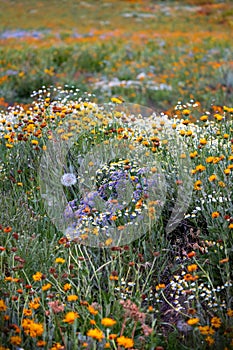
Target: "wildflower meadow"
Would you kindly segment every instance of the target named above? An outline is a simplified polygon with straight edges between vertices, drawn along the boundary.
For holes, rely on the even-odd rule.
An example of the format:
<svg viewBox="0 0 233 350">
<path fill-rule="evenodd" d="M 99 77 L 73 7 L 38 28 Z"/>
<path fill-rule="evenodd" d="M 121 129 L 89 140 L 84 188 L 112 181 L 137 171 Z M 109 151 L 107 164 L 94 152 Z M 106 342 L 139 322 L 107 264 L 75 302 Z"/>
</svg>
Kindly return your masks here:
<svg viewBox="0 0 233 350">
<path fill-rule="evenodd" d="M 233 286 L 232 282 L 233 236 L 233 70 L 232 52 L 233 7 L 231 1 L 216 1 L 192 0 L 180 1 L 100 0 L 47 2 L 46 1 L 0 1 L 0 258 L 0 350 L 29 350 L 34 349 L 57 350 L 90 349 L 139 350 L 233 350 Z"/>
</svg>

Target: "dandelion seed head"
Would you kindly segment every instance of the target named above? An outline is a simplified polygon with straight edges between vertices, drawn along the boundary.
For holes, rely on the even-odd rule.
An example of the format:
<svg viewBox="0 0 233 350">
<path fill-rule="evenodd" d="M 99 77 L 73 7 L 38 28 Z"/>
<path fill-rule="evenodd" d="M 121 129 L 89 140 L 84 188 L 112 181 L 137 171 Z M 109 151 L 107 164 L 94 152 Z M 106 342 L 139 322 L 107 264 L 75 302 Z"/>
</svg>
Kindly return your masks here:
<svg viewBox="0 0 233 350">
<path fill-rule="evenodd" d="M 76 176 L 72 173 L 67 173 L 63 175 L 61 179 L 62 186 L 63 185 L 67 187 L 69 187 L 76 184 L 77 180 Z"/>
</svg>

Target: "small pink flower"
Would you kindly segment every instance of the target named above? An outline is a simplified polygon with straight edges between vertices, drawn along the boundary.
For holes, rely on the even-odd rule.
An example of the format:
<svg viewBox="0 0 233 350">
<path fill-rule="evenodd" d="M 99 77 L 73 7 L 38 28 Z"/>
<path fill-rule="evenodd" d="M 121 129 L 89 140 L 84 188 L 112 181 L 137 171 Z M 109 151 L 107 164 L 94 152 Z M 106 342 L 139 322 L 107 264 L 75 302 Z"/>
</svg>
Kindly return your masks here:
<svg viewBox="0 0 233 350">
<path fill-rule="evenodd" d="M 61 303 L 57 300 L 55 301 L 49 302 L 48 304 L 49 306 L 55 314 L 61 312 L 65 311 L 64 310 L 64 306 L 63 304 L 59 304 Z"/>
</svg>

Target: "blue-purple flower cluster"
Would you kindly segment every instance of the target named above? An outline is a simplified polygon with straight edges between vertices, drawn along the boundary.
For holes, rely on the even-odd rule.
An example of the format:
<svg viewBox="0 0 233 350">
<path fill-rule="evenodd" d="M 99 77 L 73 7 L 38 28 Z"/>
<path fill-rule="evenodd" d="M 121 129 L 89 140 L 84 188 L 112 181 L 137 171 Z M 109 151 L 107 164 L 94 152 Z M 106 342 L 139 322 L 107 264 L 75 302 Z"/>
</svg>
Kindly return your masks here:
<svg viewBox="0 0 233 350">
<path fill-rule="evenodd" d="M 96 171 L 96 190 L 89 192 L 79 200 L 75 199 L 69 202 L 65 210 L 65 218 L 69 223 L 68 232 L 71 238 L 76 238 L 91 233 L 97 236 L 101 235 L 107 238 L 111 235 L 110 233 L 112 228 L 123 227 L 142 215 L 143 209 L 147 208 L 146 201 L 148 197 L 148 188 L 149 182 L 147 178 L 148 169 L 140 167 L 135 160 L 121 159 L 117 159 L 104 165 Z"/>
</svg>

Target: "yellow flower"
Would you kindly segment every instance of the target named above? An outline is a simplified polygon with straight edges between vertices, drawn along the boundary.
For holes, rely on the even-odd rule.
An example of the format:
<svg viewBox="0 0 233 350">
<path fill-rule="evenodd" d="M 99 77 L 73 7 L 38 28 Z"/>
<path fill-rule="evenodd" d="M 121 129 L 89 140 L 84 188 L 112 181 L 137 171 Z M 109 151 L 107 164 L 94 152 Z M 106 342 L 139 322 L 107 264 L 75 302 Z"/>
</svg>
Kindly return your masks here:
<svg viewBox="0 0 233 350">
<path fill-rule="evenodd" d="M 209 346 L 213 345 L 215 341 L 213 337 L 207 336 L 205 339 Z"/>
<path fill-rule="evenodd" d="M 31 124 L 27 124 L 29 125 L 27 126 L 25 131 L 29 132 L 27 133 L 32 133 L 35 129 L 35 125 L 33 123 L 29 123 Z"/>
<path fill-rule="evenodd" d="M 93 315 L 97 315 L 98 314 L 98 310 L 96 310 L 93 306 L 89 305 L 88 307 L 88 311 Z"/>
<path fill-rule="evenodd" d="M 181 112 L 186 116 L 188 115 L 192 112 L 188 109 L 185 109 Z"/>
<path fill-rule="evenodd" d="M 108 246 L 113 242 L 113 239 L 112 238 L 108 238 L 105 242 L 105 245 Z M 110 219 L 114 221 L 113 218 L 113 217 Z"/>
<path fill-rule="evenodd" d="M 28 319 L 23 319 L 22 324 L 22 326 L 24 330 L 25 334 L 26 334 L 34 338 L 42 335 L 44 330 L 43 325 L 44 324 L 36 323 L 32 320 Z"/>
<path fill-rule="evenodd" d="M 42 278 L 43 274 L 40 272 L 35 272 L 37 273 L 32 276 L 34 281 L 40 281 Z"/>
<path fill-rule="evenodd" d="M 194 264 L 187 266 L 188 273 L 189 272 L 193 272 L 197 270 L 197 265 L 195 264 Z"/>
<path fill-rule="evenodd" d="M 218 212 L 213 212 L 211 216 L 213 217 L 211 218 L 216 218 L 220 216 L 220 213 Z"/>
<path fill-rule="evenodd" d="M 204 115 L 200 117 L 200 120 L 203 121 L 207 121 L 208 120 L 208 116 L 206 115 Z"/>
<path fill-rule="evenodd" d="M 154 311 L 154 307 L 150 305 L 148 307 L 148 312 L 153 312 Z"/>
<path fill-rule="evenodd" d="M 198 279 L 198 276 L 194 276 L 190 274 L 185 274 L 184 276 L 184 280 L 187 281 L 194 281 Z"/>
<path fill-rule="evenodd" d="M 22 340 L 20 336 L 11 336 L 10 338 L 10 342 L 12 345 L 16 345 L 17 346 L 21 344 Z"/>
<path fill-rule="evenodd" d="M 229 175 L 231 171 L 228 167 L 227 169 L 224 169 L 224 173 L 227 175 Z"/>
<path fill-rule="evenodd" d="M 118 276 L 116 276 L 110 275 L 109 278 L 111 281 L 116 280 L 117 281 L 118 280 Z"/>
<path fill-rule="evenodd" d="M 211 318 L 211 325 L 216 328 L 219 328 L 221 325 L 221 319 L 218 317 L 215 317 Z"/>
<path fill-rule="evenodd" d="M 6 277 L 5 276 L 4 280 L 10 282 L 14 281 L 12 280 L 14 279 L 10 276 Z M 1 304 L 1 300 L 0 302 Z"/>
<path fill-rule="evenodd" d="M 40 298 L 35 298 L 33 301 L 29 302 L 29 307 L 32 309 L 38 309 L 40 307 L 40 303 L 38 302 L 40 302 Z"/>
<path fill-rule="evenodd" d="M 68 296 L 67 297 L 67 301 L 72 302 L 73 301 L 77 301 L 78 300 L 78 296 L 76 295 L 70 295 Z"/>
<path fill-rule="evenodd" d="M 42 291 L 46 291 L 50 289 L 52 285 L 49 283 L 46 284 L 42 286 Z"/>
<path fill-rule="evenodd" d="M 28 309 L 23 309 L 23 315 L 26 316 L 31 316 L 32 314 L 32 310 Z"/>
<path fill-rule="evenodd" d="M 229 108 L 230 107 L 224 106 L 223 105 L 223 110 L 226 112 L 228 112 Z"/>
<path fill-rule="evenodd" d="M 207 164 L 208 163 L 212 163 L 214 159 L 214 157 L 212 156 L 208 157 L 206 159 Z"/>
<path fill-rule="evenodd" d="M 116 321 L 110 318 L 104 318 L 101 320 L 101 324 L 106 327 L 110 327 L 115 325 L 116 323 Z"/>
<path fill-rule="evenodd" d="M 117 338 L 117 334 L 115 334 L 111 333 L 110 335 L 109 333 L 109 339 L 112 340 L 116 339 Z"/>
<path fill-rule="evenodd" d="M 230 224 L 229 224 L 228 228 L 233 229 L 233 223 L 232 223 Z"/>
<path fill-rule="evenodd" d="M 224 117 L 219 114 L 215 114 L 214 117 L 217 121 L 221 121 L 223 118 Z"/>
<path fill-rule="evenodd" d="M 117 339 L 118 346 L 122 346 L 127 349 L 130 348 L 132 348 L 134 346 L 134 342 L 132 338 L 128 338 L 123 336 L 119 337 Z"/>
<path fill-rule="evenodd" d="M 66 314 L 64 320 L 63 318 L 63 322 L 70 323 L 68 324 L 73 324 L 75 320 L 76 319 L 80 317 L 77 312 L 69 311 L 71 312 L 69 312 Z"/>
<path fill-rule="evenodd" d="M 164 289 L 166 287 L 165 284 L 158 284 L 156 287 L 156 291 L 161 290 L 159 289 Z"/>
<path fill-rule="evenodd" d="M 205 138 L 201 138 L 199 142 L 200 142 L 201 145 L 206 145 L 207 144 L 207 140 Z"/>
<path fill-rule="evenodd" d="M 206 167 L 201 164 L 197 166 L 196 167 L 196 171 L 200 171 L 201 172 L 207 169 L 206 168 Z"/>
<path fill-rule="evenodd" d="M 30 142 L 34 145 L 38 145 L 39 142 L 37 140 L 33 140 Z"/>
<path fill-rule="evenodd" d="M 233 317 L 233 310 L 232 309 L 228 309 L 227 311 L 227 315 L 230 317 Z"/>
<path fill-rule="evenodd" d="M 50 76 L 53 76 L 54 74 L 54 68 L 52 67 L 48 68 L 50 69 L 45 68 L 44 71 L 44 73 Z M 48 105 L 47 103 L 46 105 Z"/>
<path fill-rule="evenodd" d="M 61 258 L 56 258 L 55 263 L 57 263 L 61 264 L 65 263 L 65 259 Z"/>
<path fill-rule="evenodd" d="M 217 177 L 214 173 L 213 175 L 212 175 L 207 179 L 211 182 L 217 179 Z"/>
<path fill-rule="evenodd" d="M 195 150 L 194 152 L 190 153 L 189 157 L 190 155 L 190 158 L 195 158 L 198 154 L 198 152 L 196 151 Z"/>
<path fill-rule="evenodd" d="M 219 157 L 214 157 L 212 162 L 214 163 L 212 164 L 218 164 L 216 163 L 220 162 L 221 158 Z"/>
<path fill-rule="evenodd" d="M 6 143 L 6 147 L 8 148 L 12 148 L 14 146 L 12 144 Z"/>
<path fill-rule="evenodd" d="M 212 335 L 216 332 L 215 331 L 212 327 L 208 326 L 198 326 L 198 328 L 201 334 L 204 335 Z"/>
<path fill-rule="evenodd" d="M 190 130 L 186 131 L 186 136 L 190 136 L 194 133 Z"/>
<path fill-rule="evenodd" d="M 201 186 L 202 182 L 201 180 L 197 180 L 194 184 L 194 189 L 197 190 L 201 190 L 200 184 Z"/>
<path fill-rule="evenodd" d="M 182 153 L 180 156 L 181 159 L 185 159 L 186 158 L 186 154 Z"/>
<path fill-rule="evenodd" d="M 113 103 L 122 104 L 120 103 L 124 102 L 121 98 L 113 97 L 112 96 L 111 100 Z"/>
<path fill-rule="evenodd" d="M 46 344 L 46 342 L 42 340 L 39 340 L 36 345 L 39 347 L 44 347 Z"/>
<path fill-rule="evenodd" d="M 192 318 L 187 321 L 187 324 L 190 325 L 197 325 L 195 324 L 199 323 L 199 318 L 195 317 L 197 318 Z"/>
<path fill-rule="evenodd" d="M 49 349 L 51 350 L 63 350 L 64 348 L 64 346 L 59 343 L 54 343 L 52 347 L 52 348 Z"/>
<path fill-rule="evenodd" d="M 30 336 L 35 338 L 36 337 L 41 336 L 43 334 L 44 328 L 43 330 L 43 325 L 38 323 L 33 323 L 33 324 L 30 330 L 29 331 Z"/>
<path fill-rule="evenodd" d="M 149 144 L 148 140 L 144 140 L 143 142 L 142 140 L 142 145 L 147 146 L 149 146 Z"/>
<path fill-rule="evenodd" d="M 96 328 L 95 329 L 91 329 L 87 332 L 87 336 L 88 336 L 99 341 L 101 341 L 104 337 L 104 336 L 103 332 Z"/>
<path fill-rule="evenodd" d="M 70 290 L 71 288 L 71 284 L 67 283 L 63 286 L 63 290 L 66 291 Z"/>
<path fill-rule="evenodd" d="M 4 301 L 5 300 L 0 299 L 0 313 L 2 311 L 6 311 L 7 307 Z"/>
</svg>

